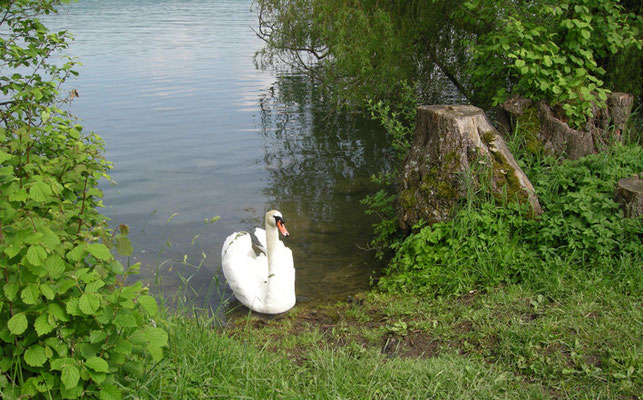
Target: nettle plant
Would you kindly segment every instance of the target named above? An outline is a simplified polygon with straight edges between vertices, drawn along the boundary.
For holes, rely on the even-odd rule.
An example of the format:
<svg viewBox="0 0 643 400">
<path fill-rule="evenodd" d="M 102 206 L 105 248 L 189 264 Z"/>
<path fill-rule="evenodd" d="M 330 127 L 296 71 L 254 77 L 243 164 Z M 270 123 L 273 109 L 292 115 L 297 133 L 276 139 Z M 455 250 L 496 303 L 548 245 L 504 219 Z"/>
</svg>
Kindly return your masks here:
<svg viewBox="0 0 643 400">
<path fill-rule="evenodd" d="M 59 87 L 73 71 L 74 61 L 57 55 L 65 48 L 70 37 L 66 32 L 51 33 L 38 19 L 38 15 L 53 13 L 65 0 L 0 1 L 0 208 L 0 398 L 42 398 L 49 399 L 91 397 L 106 399 L 121 399 L 120 380 L 127 373 L 142 372 L 144 360 L 149 356 L 156 361 L 161 360 L 163 347 L 167 345 L 167 333 L 150 322 L 157 311 L 157 303 L 141 284 L 126 286 L 122 276 L 136 271 L 137 265 L 127 271 L 112 253 L 113 248 L 126 257 L 132 252 L 125 224 L 110 231 L 106 218 L 98 212 L 102 195 L 97 186 L 99 180 L 106 177 L 111 165 L 103 157 L 103 142 L 97 135 L 84 133 L 72 116 L 60 108 Z"/>
<path fill-rule="evenodd" d="M 547 1 L 528 7 L 519 17 L 508 16 L 496 24 L 497 28 L 479 37 L 474 47 L 472 69 L 473 81 L 483 88 L 486 84 L 496 88 L 499 82 L 506 82 L 508 86 L 497 89 L 493 99 L 494 105 L 505 101 L 509 93 L 519 94 L 534 100 L 545 100 L 562 108 L 572 127 L 580 127 L 593 116 L 596 105 L 603 105 L 610 90 L 604 86 L 605 64 L 609 58 L 624 50 L 632 48 L 641 49 L 643 42 L 639 35 L 640 18 L 625 12 L 624 8 L 613 0 L 567 0 L 551 3 Z M 476 10 L 481 0 L 469 0 L 464 6 Z"/>
</svg>

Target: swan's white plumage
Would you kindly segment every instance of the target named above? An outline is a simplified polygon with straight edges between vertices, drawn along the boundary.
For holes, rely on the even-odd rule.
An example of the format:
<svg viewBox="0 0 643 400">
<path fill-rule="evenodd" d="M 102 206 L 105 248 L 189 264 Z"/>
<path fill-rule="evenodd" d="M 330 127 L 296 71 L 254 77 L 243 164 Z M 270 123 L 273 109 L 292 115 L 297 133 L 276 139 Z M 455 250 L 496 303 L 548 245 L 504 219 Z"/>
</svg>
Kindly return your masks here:
<svg viewBox="0 0 643 400">
<path fill-rule="evenodd" d="M 252 310 L 260 313 L 273 314 L 284 312 L 293 307 L 296 301 L 295 290 L 295 273 L 292 252 L 279 240 L 275 216 L 281 217 L 280 212 L 272 210 L 266 214 L 266 230 L 257 227 L 254 233 L 259 242 L 258 248 L 262 251 L 255 252 L 250 234 L 246 232 L 236 232 L 227 237 L 222 248 L 222 268 L 227 281 L 235 296 L 240 302 Z"/>
</svg>

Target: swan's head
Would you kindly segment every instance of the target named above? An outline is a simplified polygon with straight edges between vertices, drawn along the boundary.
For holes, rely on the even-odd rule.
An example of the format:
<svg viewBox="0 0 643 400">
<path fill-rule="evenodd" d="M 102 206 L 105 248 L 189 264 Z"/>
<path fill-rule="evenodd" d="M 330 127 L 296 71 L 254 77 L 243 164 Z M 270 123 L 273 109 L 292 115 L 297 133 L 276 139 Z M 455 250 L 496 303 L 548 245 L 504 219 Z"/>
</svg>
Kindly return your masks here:
<svg viewBox="0 0 643 400">
<path fill-rule="evenodd" d="M 270 210 L 266 215 L 266 224 L 272 226 L 276 227 L 284 237 L 290 236 L 285 226 L 285 221 L 282 215 L 279 211 L 275 210 Z"/>
</svg>

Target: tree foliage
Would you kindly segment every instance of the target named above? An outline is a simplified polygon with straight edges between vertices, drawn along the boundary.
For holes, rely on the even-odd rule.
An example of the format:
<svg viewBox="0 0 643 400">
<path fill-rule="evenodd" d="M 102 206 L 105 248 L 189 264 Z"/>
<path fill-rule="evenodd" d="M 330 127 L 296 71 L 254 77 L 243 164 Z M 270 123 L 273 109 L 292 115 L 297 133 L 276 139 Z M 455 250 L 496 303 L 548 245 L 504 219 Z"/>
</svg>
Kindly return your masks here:
<svg viewBox="0 0 643 400">
<path fill-rule="evenodd" d="M 610 76 L 619 73 L 611 63 L 622 51 L 633 48 L 640 50 L 643 42 L 640 38 L 636 18 L 616 2 L 604 0 L 566 0 L 540 5 L 517 17 L 509 15 L 493 30 L 478 37 L 475 45 L 471 64 L 472 82 L 479 92 L 493 94 L 493 104 L 503 102 L 509 93 L 518 94 L 536 100 L 545 100 L 562 108 L 572 124 L 578 126 L 593 116 L 595 104 L 603 104 L 610 90 L 604 83 L 610 69 Z M 473 0 L 465 3 L 466 8 L 477 9 L 484 5 L 484 0 Z"/>
<path fill-rule="evenodd" d="M 398 0 L 383 2 L 375 0 L 258 0 L 260 20 L 259 36 L 267 42 L 264 54 L 276 57 L 309 74 L 328 88 L 328 96 L 341 103 L 358 103 L 367 98 L 397 100 L 401 82 L 411 82 L 417 87 L 419 96 L 435 99 L 430 93 L 444 89 L 444 85 L 435 86 L 435 82 L 447 80 L 469 101 L 483 107 L 499 101 L 509 93 L 518 93 L 536 99 L 544 99 L 562 106 L 572 120 L 581 120 L 589 115 L 591 101 L 603 99 L 607 90 L 630 90 L 637 96 L 641 96 L 640 57 L 641 40 L 639 32 L 641 25 L 638 6 L 626 3 L 627 8 L 612 0 L 541 0 L 529 2 L 499 2 L 495 0 L 441 0 L 419 1 Z M 629 68 L 623 57 L 633 57 L 635 68 Z"/>
<path fill-rule="evenodd" d="M 258 35 L 266 41 L 266 48 L 262 54 L 277 58 L 296 68 L 306 72 L 324 85 L 327 97 L 342 105 L 359 103 L 366 98 L 377 100 L 385 98 L 395 98 L 402 81 L 415 82 L 422 76 L 426 85 L 436 73 L 434 65 L 439 62 L 442 72 L 457 77 L 451 80 L 459 84 L 463 63 L 442 61 L 460 58 L 463 35 L 461 30 L 451 29 L 451 22 L 442 17 L 454 12 L 461 1 L 448 2 L 437 0 L 400 0 L 383 2 L 371 0 L 258 0 L 260 25 Z"/>
<path fill-rule="evenodd" d="M 118 277 L 125 270 L 110 251 L 115 248 L 123 255 L 131 254 L 132 249 L 127 237 L 127 227 L 123 224 L 116 230 L 109 230 L 106 218 L 98 212 L 103 194 L 97 187 L 99 179 L 106 178 L 110 165 L 103 157 L 103 142 L 96 134 L 85 134 L 69 113 L 61 109 L 59 87 L 74 71 L 75 61 L 61 54 L 70 39 L 68 32 L 50 32 L 41 21 L 40 16 L 54 13 L 66 0 L 1 0 L 0 8 L 0 227 L 0 398 L 60 398 L 99 397 L 104 400 L 121 398 L 117 380 L 118 371 L 141 371 L 144 352 L 158 360 L 167 341 L 166 332 L 150 325 L 149 321 L 156 311 L 156 302 L 141 285 L 124 286 Z"/>
</svg>

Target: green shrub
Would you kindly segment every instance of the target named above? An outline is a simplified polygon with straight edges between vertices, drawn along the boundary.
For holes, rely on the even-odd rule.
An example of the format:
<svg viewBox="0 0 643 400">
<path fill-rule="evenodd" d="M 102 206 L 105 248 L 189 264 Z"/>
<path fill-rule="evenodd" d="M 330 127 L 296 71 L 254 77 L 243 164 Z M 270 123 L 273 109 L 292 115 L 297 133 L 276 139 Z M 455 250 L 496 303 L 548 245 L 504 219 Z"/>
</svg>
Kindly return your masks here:
<svg viewBox="0 0 643 400">
<path fill-rule="evenodd" d="M 486 199 L 475 205 L 470 198 L 467 204 L 452 221 L 417 228 L 416 232 L 393 245 L 395 255 L 378 285 L 384 290 L 452 294 L 479 288 L 491 287 L 506 282 L 524 282 L 545 287 L 561 276 L 592 276 L 613 281 L 615 286 L 627 292 L 640 292 L 643 287 L 641 276 L 643 261 L 643 246 L 640 239 L 643 232 L 641 219 L 627 219 L 612 198 L 615 185 L 618 180 L 643 170 L 643 149 L 639 146 L 616 146 L 611 152 L 588 156 L 579 160 L 538 167 L 528 172 L 539 196 L 545 213 L 538 219 L 526 219 L 524 206 L 511 203 L 503 206 Z"/>
<path fill-rule="evenodd" d="M 63 1 L 0 2 L 3 30 L 10 32 L 0 39 L 1 90 L 6 100 L 0 103 L 0 369 L 0 394 L 2 398 L 58 398 L 98 397 L 102 399 L 117 399 L 121 397 L 118 378 L 122 371 L 141 372 L 143 355 L 148 353 L 156 360 L 160 359 L 168 338 L 164 330 L 150 325 L 150 318 L 156 313 L 157 303 L 140 284 L 125 286 L 118 276 L 124 272 L 123 266 L 111 254 L 114 247 L 124 256 L 132 253 L 124 224 L 114 231 L 108 228 L 107 219 L 97 211 L 102 193 L 97 187 L 98 180 L 106 176 L 111 165 L 102 157 L 103 143 L 97 135 L 84 133 L 69 114 L 61 110 L 57 102 L 58 88 L 73 71 L 73 61 L 51 63 L 50 56 L 65 48 L 69 36 L 66 32 L 50 33 L 35 15 L 52 13 Z"/>
<path fill-rule="evenodd" d="M 454 220 L 423 227 L 400 242 L 393 244 L 395 255 L 380 282 L 380 287 L 388 291 L 410 291 L 422 293 L 460 294 L 480 286 L 491 287 L 504 282 L 510 282 L 519 279 L 522 271 L 533 255 L 521 240 L 520 233 L 531 221 L 524 219 L 525 208 L 513 202 L 506 207 L 498 207 L 490 201 L 478 207 L 469 207 L 460 211 Z"/>
<path fill-rule="evenodd" d="M 579 127 L 594 114 L 594 104 L 604 103 L 609 88 L 605 86 L 606 68 L 615 69 L 618 57 L 631 51 L 640 51 L 643 44 L 639 34 L 641 18 L 629 13 L 620 4 L 611 0 L 568 0 L 549 4 L 545 2 L 516 17 L 508 16 L 498 23 L 495 29 L 480 36 L 474 46 L 473 58 L 470 66 L 474 84 L 479 92 L 495 93 L 494 105 L 503 102 L 510 93 L 519 94 L 534 100 L 546 100 L 552 104 L 561 106 L 572 126 Z M 464 5 L 472 10 L 482 7 L 484 0 L 471 0 Z M 638 76 L 630 72 L 629 78 Z M 613 74 L 608 77 L 613 82 Z"/>
</svg>

